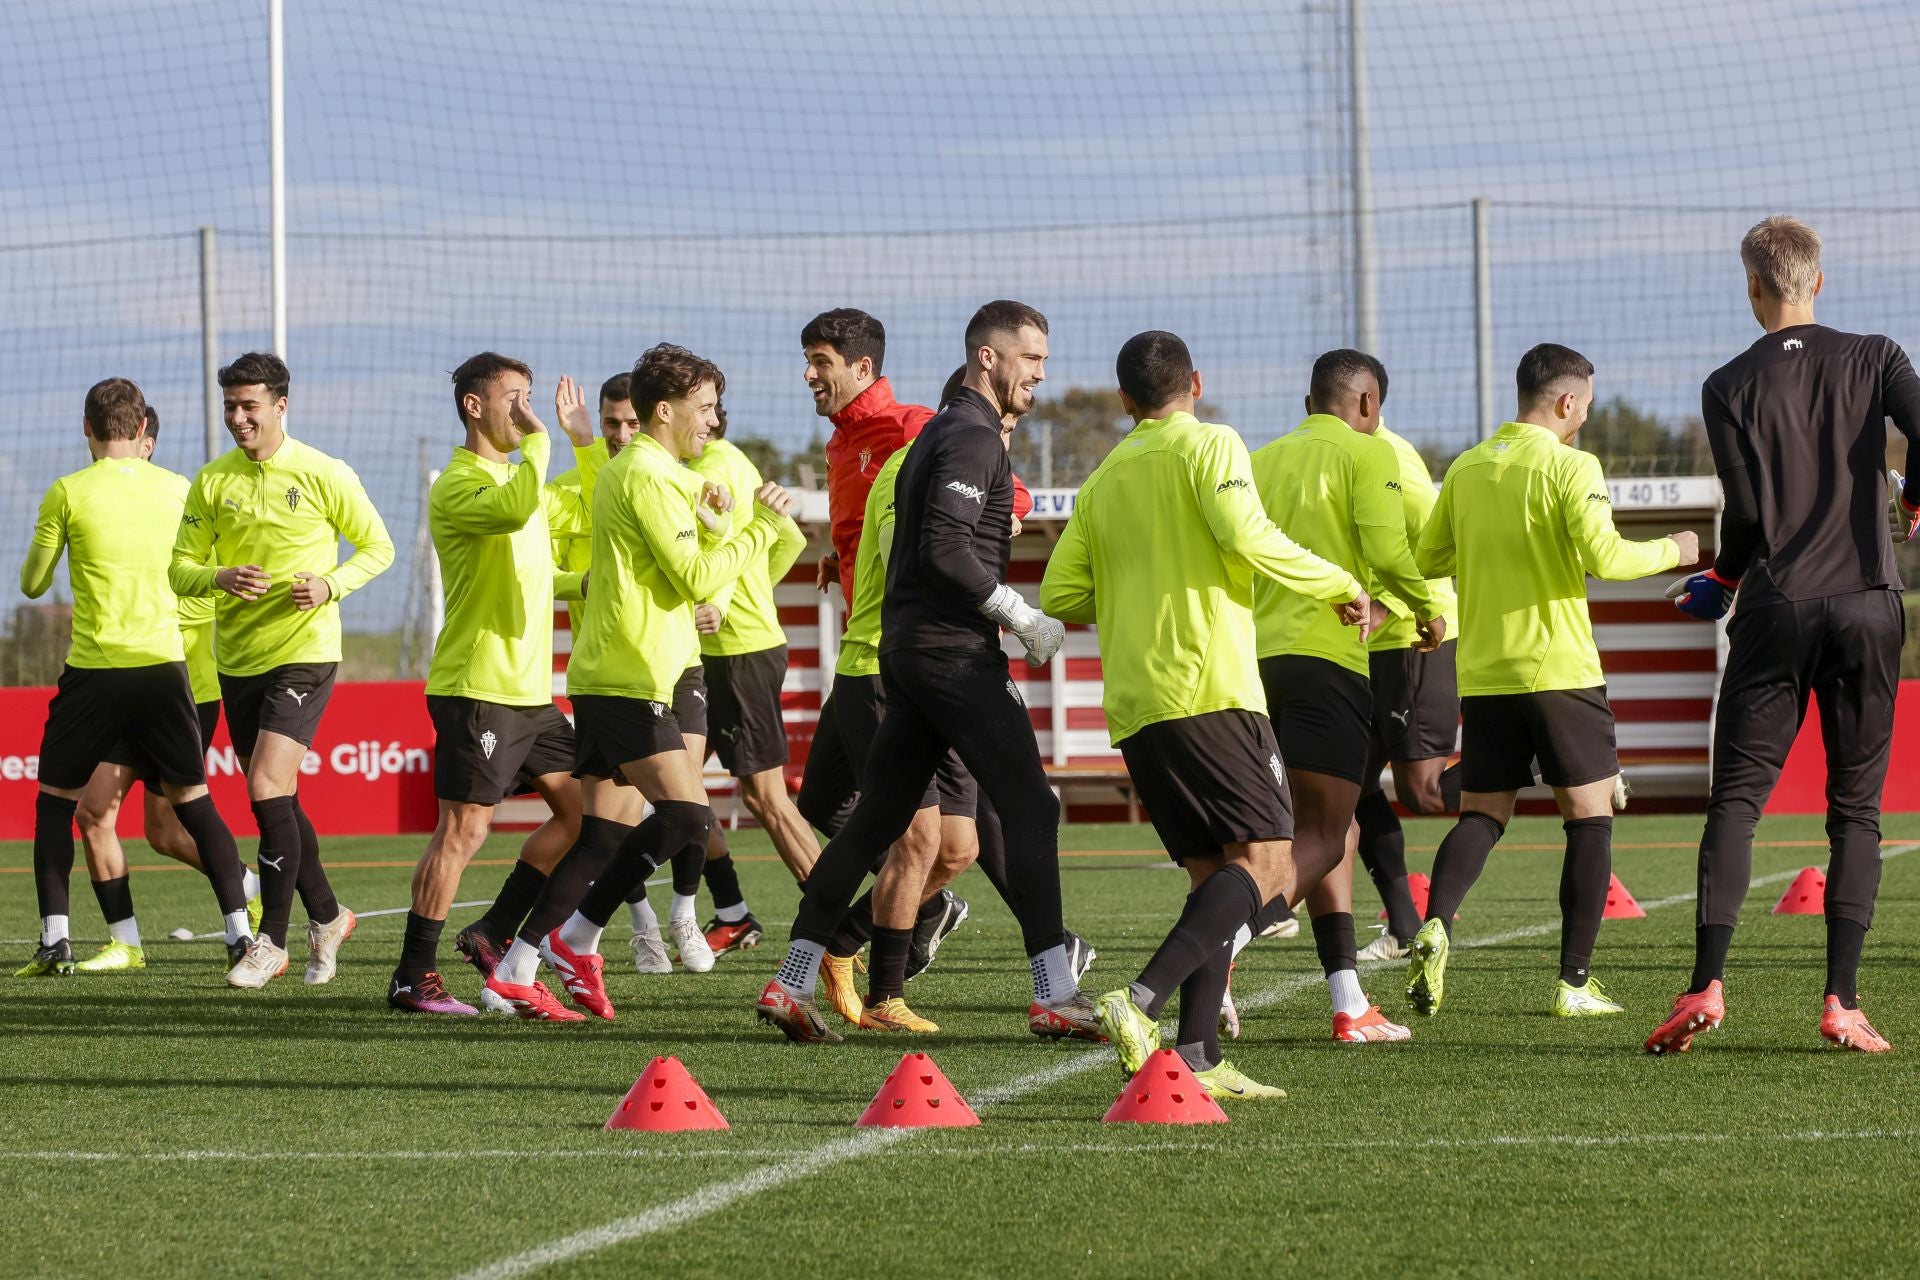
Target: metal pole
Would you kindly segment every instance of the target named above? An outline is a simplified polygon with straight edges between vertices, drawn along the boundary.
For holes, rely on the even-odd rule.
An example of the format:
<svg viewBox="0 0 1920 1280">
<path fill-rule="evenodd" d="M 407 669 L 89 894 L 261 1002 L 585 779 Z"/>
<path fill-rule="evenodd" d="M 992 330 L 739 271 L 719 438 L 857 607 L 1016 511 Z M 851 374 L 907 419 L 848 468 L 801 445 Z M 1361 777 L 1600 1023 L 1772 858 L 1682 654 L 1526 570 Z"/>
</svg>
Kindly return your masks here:
<svg viewBox="0 0 1920 1280">
<path fill-rule="evenodd" d="M 1039 437 L 1039 447 L 1040 487 L 1045 488 L 1052 488 L 1054 484 L 1053 473 L 1053 424 L 1049 421 L 1045 421 L 1040 424 Z"/>
<path fill-rule="evenodd" d="M 284 137 L 284 43 L 283 0 L 268 0 L 269 50 L 270 214 L 272 351 L 285 360 L 287 347 L 285 152 Z"/>
<path fill-rule="evenodd" d="M 1354 227 L 1355 344 L 1361 350 L 1375 354 L 1378 349 L 1370 153 L 1364 26 L 1364 0 L 1348 0 L 1351 103 L 1351 179 Z"/>
<path fill-rule="evenodd" d="M 203 370 L 203 411 L 207 461 L 211 462 L 220 454 L 223 419 L 222 397 L 217 384 L 219 335 L 217 308 L 215 233 L 212 226 L 201 226 L 200 231 L 200 272 Z"/>
<path fill-rule="evenodd" d="M 1477 421 L 1479 438 L 1486 439 L 1495 434 L 1498 422 L 1494 405 L 1490 235 L 1489 231 L 1490 203 L 1486 196 L 1473 199 L 1475 344 L 1477 365 Z"/>
</svg>

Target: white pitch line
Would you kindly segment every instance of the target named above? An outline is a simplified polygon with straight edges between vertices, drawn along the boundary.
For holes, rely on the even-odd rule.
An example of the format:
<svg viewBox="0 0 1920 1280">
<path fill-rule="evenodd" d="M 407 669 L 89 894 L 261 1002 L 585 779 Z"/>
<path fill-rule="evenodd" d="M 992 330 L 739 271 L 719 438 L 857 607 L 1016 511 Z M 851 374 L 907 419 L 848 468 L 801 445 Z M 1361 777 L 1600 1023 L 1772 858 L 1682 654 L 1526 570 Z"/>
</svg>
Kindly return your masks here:
<svg viewBox="0 0 1920 1280">
<path fill-rule="evenodd" d="M 411 911 L 411 906 L 355 912 L 356 921 L 380 917 L 406 914 Z M 477 907 L 491 906 L 491 899 L 451 903 L 449 910 Z M 201 940 L 224 939 L 224 931 L 217 931 L 195 934 L 192 940 Z"/>
</svg>

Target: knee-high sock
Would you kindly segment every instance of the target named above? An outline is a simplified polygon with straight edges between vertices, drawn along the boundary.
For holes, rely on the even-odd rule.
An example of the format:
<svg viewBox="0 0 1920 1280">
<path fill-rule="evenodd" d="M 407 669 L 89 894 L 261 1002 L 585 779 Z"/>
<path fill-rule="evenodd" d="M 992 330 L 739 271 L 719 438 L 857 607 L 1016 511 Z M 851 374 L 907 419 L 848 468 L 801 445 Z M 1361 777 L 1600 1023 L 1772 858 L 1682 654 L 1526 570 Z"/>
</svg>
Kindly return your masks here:
<svg viewBox="0 0 1920 1280">
<path fill-rule="evenodd" d="M 517 860 L 502 885 L 493 902 L 482 917 L 471 926 L 495 941 L 510 940 L 537 900 L 549 875 L 523 860 Z"/>
<path fill-rule="evenodd" d="M 1388 928 L 1395 938 L 1404 943 L 1419 929 L 1420 917 L 1411 897 L 1405 860 L 1404 830 L 1392 803 L 1383 791 L 1375 791 L 1361 798 L 1355 810 L 1360 830 L 1359 855 L 1388 913 Z"/>
<path fill-rule="evenodd" d="M 1504 834 L 1504 826 L 1485 813 L 1469 812 L 1463 814 L 1444 840 L 1436 856 L 1425 920 L 1441 919 L 1450 936 L 1453 918 L 1466 895 L 1484 868 L 1488 855 Z"/>
<path fill-rule="evenodd" d="M 1249 871 L 1235 863 L 1212 875 L 1189 894 L 1179 919 L 1133 985 L 1136 1001 L 1149 1016 L 1158 1017 L 1168 998 L 1218 953 L 1231 958 L 1231 941 L 1237 929 L 1257 915 L 1264 904 L 1259 886 Z M 1217 1000 L 1211 1016 L 1218 1016 Z"/>
<path fill-rule="evenodd" d="M 259 933 L 277 946 L 285 947 L 293 900 L 298 889 L 303 850 L 294 797 L 278 796 L 252 801 L 251 805 L 259 833 L 258 860 L 263 913 Z"/>
<path fill-rule="evenodd" d="M 38 910 L 41 917 L 70 917 L 69 883 L 75 858 L 73 826 L 77 805 L 76 801 L 40 791 L 36 798 L 33 855 Z"/>
<path fill-rule="evenodd" d="M 577 912 L 594 925 L 604 927 L 637 886 L 644 892 L 644 882 L 655 869 L 690 848 L 697 848 L 702 857 L 712 820 L 712 809 L 704 803 L 663 800 L 655 804 L 654 813 L 633 830 L 622 842 L 610 866 L 581 899 Z M 694 876 L 694 888 L 698 888 L 698 872 Z"/>
<path fill-rule="evenodd" d="M 1566 821 L 1563 825 L 1567 841 L 1560 888 L 1560 903 L 1563 917 L 1560 962 L 1560 980 L 1577 987 L 1585 984 L 1590 974 L 1592 955 L 1604 912 L 1611 873 L 1612 817 L 1600 816 Z"/>
<path fill-rule="evenodd" d="M 244 870 L 232 832 L 218 812 L 210 795 L 204 795 L 194 800 L 175 804 L 174 811 L 182 826 L 193 839 L 199 852 L 203 872 L 213 887 L 220 911 L 224 915 L 245 909 Z"/>
<path fill-rule="evenodd" d="M 297 793 L 291 799 L 302 850 L 298 874 L 298 894 L 310 920 L 319 923 L 330 922 L 338 917 L 340 907 L 322 863 L 317 833 L 301 805 Z"/>
<path fill-rule="evenodd" d="M 602 877 L 633 827 L 594 816 L 583 816 L 578 838 L 548 876 L 533 905 L 519 925 L 516 937 L 534 947 L 576 909 L 591 885 Z"/>
<path fill-rule="evenodd" d="M 1204 1069 L 1219 1065 L 1222 1056 L 1218 1037 L 1221 1006 L 1227 989 L 1232 960 L 1231 948 L 1220 947 L 1180 985 L 1180 1005 L 1176 1047 L 1191 1068 Z"/>
</svg>

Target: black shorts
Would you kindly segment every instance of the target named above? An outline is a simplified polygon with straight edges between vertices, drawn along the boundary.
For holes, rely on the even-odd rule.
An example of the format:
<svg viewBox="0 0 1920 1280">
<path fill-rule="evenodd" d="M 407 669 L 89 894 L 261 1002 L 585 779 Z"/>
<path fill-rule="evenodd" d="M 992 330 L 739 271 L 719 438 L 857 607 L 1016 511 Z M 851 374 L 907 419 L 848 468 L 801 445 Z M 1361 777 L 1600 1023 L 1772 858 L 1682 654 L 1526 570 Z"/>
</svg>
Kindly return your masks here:
<svg viewBox="0 0 1920 1280">
<path fill-rule="evenodd" d="M 123 738 L 114 744 L 101 763 L 129 767 L 149 792 L 158 793 L 161 785 L 161 779 L 157 766 L 148 754 L 129 739 Z M 200 729 L 200 739 L 203 756 L 218 726 L 221 704 L 217 698 L 194 705 Z"/>
<path fill-rule="evenodd" d="M 1329 659 L 1302 655 L 1278 655 L 1260 659 L 1258 665 L 1269 708 L 1269 715 L 1285 766 L 1361 783 L 1365 777 L 1372 703 L 1368 680 Z"/>
<path fill-rule="evenodd" d="M 676 682 L 673 692 L 672 711 L 683 736 L 707 737 L 709 730 L 709 697 L 702 665 L 697 663 L 685 670 Z"/>
<path fill-rule="evenodd" d="M 832 834 L 849 814 L 860 793 L 873 742 L 886 709 L 882 679 L 877 675 L 863 676 L 837 675 L 819 718 L 803 778 L 800 806 L 811 822 Z M 919 808 L 938 806 L 944 816 L 972 817 L 977 814 L 978 787 L 955 753 L 949 750 L 923 794 Z"/>
<path fill-rule="evenodd" d="M 450 803 L 496 805 L 507 797 L 531 792 L 533 779 L 555 773 L 571 773 L 575 765 L 574 733 L 565 716 L 553 705 L 521 707 L 501 705 L 464 696 L 428 695 L 426 700 L 435 731 L 434 784 L 436 798 Z"/>
<path fill-rule="evenodd" d="M 1538 760 L 1540 780 L 1553 787 L 1568 788 L 1605 780 L 1618 773 L 1614 719 L 1603 687 L 1522 694 L 1468 696 L 1460 700 L 1463 724 L 1461 778 L 1464 791 L 1497 793 L 1521 790 L 1534 782 L 1534 762 Z"/>
<path fill-rule="evenodd" d="M 624 764 L 673 751 L 686 751 L 685 734 L 672 705 L 615 695 L 573 695 L 575 745 L 572 772 L 575 777 L 603 777 L 629 784 L 620 767 Z"/>
<path fill-rule="evenodd" d="M 1219 855 L 1225 845 L 1291 839 L 1293 828 L 1290 794 L 1272 726 L 1267 718 L 1238 708 L 1149 724 L 1118 745 L 1138 795 L 1172 860 L 1181 864 L 1189 857 Z"/>
<path fill-rule="evenodd" d="M 780 697 L 788 665 L 788 647 L 782 645 L 766 650 L 737 655 L 702 656 L 701 663 L 709 696 L 713 745 L 724 767 L 736 779 L 782 768 L 790 758 Z"/>
<path fill-rule="evenodd" d="M 48 708 L 39 755 L 38 776 L 40 783 L 59 790 L 83 789 L 97 767 L 123 739 L 150 760 L 158 781 L 189 787 L 205 783 L 205 763 L 198 718 L 184 661 L 129 668 L 63 668 Z"/>
<path fill-rule="evenodd" d="M 219 678 L 232 744 L 238 756 L 251 757 L 260 732 L 274 732 L 310 747 L 334 686 L 337 663 L 297 663 L 282 665 L 254 675 L 232 676 L 222 673 Z"/>
<path fill-rule="evenodd" d="M 1422 653 L 1410 647 L 1376 652 L 1369 654 L 1373 741 L 1378 757 L 1393 761 L 1413 761 L 1449 757 L 1458 743 L 1459 701 L 1456 671 L 1457 641 L 1447 640 L 1432 652 Z"/>
</svg>

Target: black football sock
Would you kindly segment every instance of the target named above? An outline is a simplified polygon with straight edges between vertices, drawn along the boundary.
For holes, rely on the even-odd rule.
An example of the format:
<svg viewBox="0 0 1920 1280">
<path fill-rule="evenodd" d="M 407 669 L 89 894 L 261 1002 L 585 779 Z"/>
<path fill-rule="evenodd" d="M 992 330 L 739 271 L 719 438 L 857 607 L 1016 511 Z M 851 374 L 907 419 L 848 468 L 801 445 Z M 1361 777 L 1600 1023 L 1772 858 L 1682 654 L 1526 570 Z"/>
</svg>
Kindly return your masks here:
<svg viewBox="0 0 1920 1280">
<path fill-rule="evenodd" d="M 1734 931 L 1732 925 L 1705 925 L 1696 927 L 1696 957 L 1688 991 L 1695 994 L 1704 992 L 1712 982 L 1724 979 L 1726 961 Z"/>
<path fill-rule="evenodd" d="M 128 874 L 109 880 L 92 882 L 92 887 L 104 919 L 110 925 L 132 918 L 135 913 Z"/>
<path fill-rule="evenodd" d="M 1357 968 L 1356 930 L 1354 916 L 1346 912 L 1330 912 L 1311 918 L 1317 956 L 1323 968 L 1323 974 L 1329 976 L 1342 970 L 1353 970 Z"/>
<path fill-rule="evenodd" d="M 533 906 L 549 876 L 525 860 L 517 860 L 488 909 L 471 927 L 498 943 L 511 940 Z"/>
<path fill-rule="evenodd" d="M 537 947 L 546 935 L 572 914 L 592 885 L 602 877 L 633 827 L 591 815 L 582 817 L 580 831 L 575 843 L 555 866 L 518 928 L 516 937 Z"/>
<path fill-rule="evenodd" d="M 707 857 L 704 866 L 704 878 L 717 913 L 733 908 L 744 906 L 745 900 L 740 884 L 738 870 L 731 853 L 727 852 L 717 857 Z"/>
<path fill-rule="evenodd" d="M 1419 928 L 1420 917 L 1411 897 L 1406 866 L 1404 829 L 1392 803 L 1383 791 L 1375 791 L 1361 798 L 1355 810 L 1360 832 L 1359 855 L 1387 911 L 1389 932 L 1401 943 L 1408 942 Z"/>
<path fill-rule="evenodd" d="M 1216 958 L 1216 951 L 1230 954 L 1232 938 L 1241 925 L 1251 922 L 1264 904 L 1258 884 L 1244 867 L 1231 863 L 1209 877 L 1188 895 L 1181 916 L 1133 985 L 1136 1002 L 1147 1015 L 1157 1018 L 1169 997 L 1198 970 Z M 1212 1015 L 1218 1017 L 1217 1001 Z"/>
<path fill-rule="evenodd" d="M 437 969 L 437 945 L 445 924 L 445 920 L 435 920 L 410 911 L 406 915 L 405 931 L 398 971 L 399 975 L 408 979 L 417 979 Z"/>
<path fill-rule="evenodd" d="M 604 928 L 623 902 L 645 900 L 645 881 L 663 862 L 672 861 L 675 865 L 676 892 L 681 871 L 679 859 L 690 848 L 704 862 L 704 851 L 713 811 L 704 803 L 664 800 L 655 803 L 653 813 L 627 835 L 605 873 L 583 896 L 576 911 L 592 924 Z M 699 871 L 696 865 L 692 872 L 692 892 L 698 892 Z"/>
<path fill-rule="evenodd" d="M 1457 761 L 1443 770 L 1440 776 L 1440 787 L 1445 813 L 1456 813 L 1460 811 L 1462 792 L 1460 765 Z"/>
<path fill-rule="evenodd" d="M 1295 914 L 1284 897 L 1276 897 L 1263 905 L 1249 926 L 1254 935 L 1258 936 L 1266 930 L 1288 919 L 1294 918 Z"/>
<path fill-rule="evenodd" d="M 698 892 L 706 859 L 704 839 L 700 845 L 680 848 L 671 854 L 673 894 L 682 897 L 695 896 Z M 660 807 L 655 805 L 657 813 Z"/>
<path fill-rule="evenodd" d="M 872 894 L 868 891 L 855 901 L 845 914 L 827 946 L 826 953 L 836 958 L 844 959 L 856 955 L 873 937 L 875 927 L 873 919 Z"/>
<path fill-rule="evenodd" d="M 1829 918 L 1827 922 L 1827 974 L 1826 993 L 1837 997 L 1844 1008 L 1858 1009 L 1857 976 L 1867 930 L 1866 926 L 1849 919 Z"/>
<path fill-rule="evenodd" d="M 174 804 L 173 809 L 182 826 L 194 841 L 200 856 L 202 871 L 213 887 L 222 916 L 245 909 L 244 868 L 231 830 L 218 812 L 210 795 L 202 795 L 196 799 Z"/>
<path fill-rule="evenodd" d="M 1183 1058 L 1194 1070 L 1206 1070 L 1218 1065 L 1222 1058 L 1219 1040 L 1219 1019 L 1232 965 L 1231 947 L 1221 947 L 1181 984 L 1176 1046 Z"/>
<path fill-rule="evenodd" d="M 325 871 L 321 858 L 319 839 L 296 794 L 291 799 L 302 850 L 297 881 L 298 894 L 310 921 L 323 924 L 336 920 L 341 909 Z"/>
<path fill-rule="evenodd" d="M 904 993 L 905 973 L 909 958 L 912 931 L 892 929 L 875 925 L 869 962 L 867 1007 L 872 1007 L 889 998 L 902 997 Z"/>
<path fill-rule="evenodd" d="M 1584 986 L 1590 975 L 1592 955 L 1604 913 L 1611 874 L 1612 817 L 1600 816 L 1566 821 L 1563 825 L 1567 840 L 1559 893 L 1562 918 L 1560 980 L 1574 987 Z"/>
<path fill-rule="evenodd" d="M 1490 852 L 1504 834 L 1504 826 L 1488 815 L 1476 811 L 1462 814 L 1443 841 L 1436 855 L 1425 920 L 1441 919 L 1450 938 L 1454 917 L 1466 895 L 1483 870 Z"/>
<path fill-rule="evenodd" d="M 33 854 L 37 902 L 40 916 L 70 916 L 69 883 L 75 858 L 73 825 L 78 801 L 57 796 L 43 791 L 36 796 Z"/>
<path fill-rule="evenodd" d="M 259 833 L 258 868 L 261 885 L 262 916 L 258 934 L 284 949 L 293 901 L 299 884 L 302 844 L 293 796 L 279 796 L 252 801 L 251 806 Z"/>
</svg>

